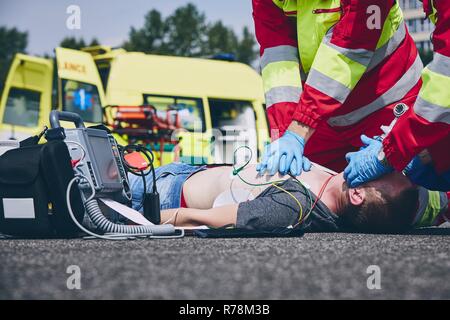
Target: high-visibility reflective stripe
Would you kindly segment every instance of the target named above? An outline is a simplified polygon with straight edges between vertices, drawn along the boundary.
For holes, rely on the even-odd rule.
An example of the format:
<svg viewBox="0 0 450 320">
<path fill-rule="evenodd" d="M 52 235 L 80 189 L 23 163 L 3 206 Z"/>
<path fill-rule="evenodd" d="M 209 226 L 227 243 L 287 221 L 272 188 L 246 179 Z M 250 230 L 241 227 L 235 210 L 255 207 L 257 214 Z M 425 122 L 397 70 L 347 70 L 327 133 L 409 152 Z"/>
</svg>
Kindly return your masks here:
<svg viewBox="0 0 450 320">
<path fill-rule="evenodd" d="M 443 212 L 446 207 L 447 198 L 445 193 L 436 191 L 430 191 L 425 189 L 421 187 L 419 190 L 419 209 L 416 216 L 414 224 L 415 227 L 423 227 L 432 226 L 438 216 Z"/>
<path fill-rule="evenodd" d="M 427 68 L 434 72 L 442 75 L 448 77 L 450 77 L 450 57 L 445 56 L 436 52 L 435 51 L 433 60 L 427 67 Z"/>
<path fill-rule="evenodd" d="M 268 109 L 273 105 L 277 103 L 286 102 L 291 102 L 298 103 L 302 92 L 302 87 L 295 87 L 285 86 L 283 87 L 275 87 L 270 90 L 265 94 L 266 100 L 266 105 Z"/>
<path fill-rule="evenodd" d="M 425 68 L 422 73 L 423 85 L 419 94 L 421 98 L 432 104 L 440 106 L 444 108 L 450 108 L 450 77 L 435 72 L 430 70 L 429 68 Z"/>
<path fill-rule="evenodd" d="M 330 47 L 334 49 L 349 59 L 353 61 L 355 61 L 362 65 L 367 66 L 368 66 L 370 62 L 373 55 L 373 52 L 368 50 L 362 49 L 350 49 L 341 47 L 331 43 L 331 41 L 333 33 L 333 27 L 326 35 L 323 40 L 323 43 Z"/>
<path fill-rule="evenodd" d="M 345 102 L 348 95 L 359 80 L 363 73 L 368 71 L 374 68 L 397 49 L 406 36 L 406 28 L 403 21 L 388 41 L 374 53 L 368 50 L 362 49 L 349 49 L 343 48 L 331 43 L 333 28 L 328 32 L 323 41 L 323 44 L 337 52 L 352 62 L 348 67 L 343 69 L 333 75 L 329 64 L 322 66 L 327 72 L 322 72 L 315 67 L 320 66 L 320 62 L 317 62 L 317 56 L 312 69 L 308 77 L 307 83 L 312 87 L 332 97 L 341 103 Z M 352 80 L 348 81 L 340 81 L 338 75 L 342 74 L 342 70 L 349 70 L 349 73 L 352 74 Z M 359 70 L 356 74 L 352 72 L 354 69 Z M 365 71 L 364 66 L 369 66 Z M 318 53 L 321 53 L 322 45 Z M 353 69 L 352 66 L 358 66 Z"/>
<path fill-rule="evenodd" d="M 423 66 L 422 62 L 418 56 L 413 64 L 397 83 L 386 92 L 371 103 L 347 114 L 333 117 L 328 120 L 328 123 L 333 126 L 346 126 L 354 124 L 360 121 L 369 115 L 387 106 L 400 100 L 416 85 L 420 78 L 420 71 L 422 70 Z"/>
<path fill-rule="evenodd" d="M 381 63 L 384 59 L 393 54 L 403 41 L 406 36 L 406 26 L 403 21 L 398 28 L 391 37 L 384 45 L 379 48 L 374 52 L 362 49 L 349 49 L 343 48 L 331 43 L 332 33 L 332 29 L 328 32 L 324 39 L 324 43 L 340 52 L 351 60 L 359 62 L 360 64 L 368 66 L 367 71 L 365 72 L 372 70 Z"/>
<path fill-rule="evenodd" d="M 262 75 L 264 86 L 264 92 L 268 92 L 272 88 L 283 86 L 290 86 L 297 87 L 301 86 L 300 71 L 300 67 L 298 62 L 285 61 L 269 63 L 262 71 Z"/>
<path fill-rule="evenodd" d="M 423 99 L 419 96 L 416 101 L 414 107 L 414 112 L 418 115 L 430 122 L 434 123 L 439 122 L 450 124 L 450 107 L 443 107 L 429 102 Z"/>
<path fill-rule="evenodd" d="M 373 69 L 377 66 L 386 58 L 395 52 L 400 45 L 406 37 L 406 26 L 404 22 L 403 22 L 388 42 L 376 50 L 368 67 L 367 72 Z"/>
<path fill-rule="evenodd" d="M 412 224 L 415 227 L 419 227 L 419 223 L 423 217 L 425 212 L 427 209 L 429 202 L 429 190 L 428 190 L 423 187 L 418 187 L 418 208 Z"/>
<path fill-rule="evenodd" d="M 307 83 L 309 86 L 314 88 L 319 91 L 324 93 L 333 98 L 341 103 L 344 103 L 346 99 L 351 92 L 351 89 L 336 81 L 328 76 L 323 74 L 315 69 L 311 69 L 311 71 L 308 76 Z"/>
<path fill-rule="evenodd" d="M 299 62 L 298 48 L 292 46 L 285 45 L 281 46 L 274 47 L 266 48 L 262 57 L 261 58 L 261 68 L 263 69 L 269 64 L 275 62 L 288 61 Z"/>
<path fill-rule="evenodd" d="M 314 69 L 345 86 L 351 89 L 353 89 L 361 78 L 367 67 L 358 62 L 350 59 L 335 49 L 322 42 L 317 53 L 311 70 Z M 312 75 L 310 72 L 307 82 L 308 82 Z M 323 93 L 328 94 L 328 91 Z"/>
</svg>

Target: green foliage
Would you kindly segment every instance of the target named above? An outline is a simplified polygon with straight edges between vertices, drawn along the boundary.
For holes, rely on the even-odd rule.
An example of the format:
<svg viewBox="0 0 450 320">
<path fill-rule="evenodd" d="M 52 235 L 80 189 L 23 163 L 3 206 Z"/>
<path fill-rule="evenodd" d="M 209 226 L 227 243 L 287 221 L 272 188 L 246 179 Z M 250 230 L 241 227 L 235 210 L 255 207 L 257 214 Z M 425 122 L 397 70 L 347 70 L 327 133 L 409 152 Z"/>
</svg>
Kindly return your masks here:
<svg viewBox="0 0 450 320">
<path fill-rule="evenodd" d="M 93 38 L 90 43 L 84 42 L 86 41 L 82 38 L 78 39 L 74 37 L 65 37 L 61 42 L 59 46 L 64 48 L 73 49 L 79 50 L 85 47 L 99 45 L 98 39 L 94 38 Z"/>
<path fill-rule="evenodd" d="M 140 51 L 147 52 L 152 52 L 162 54 L 168 53 L 165 44 L 164 37 L 167 31 L 167 28 L 165 22 L 162 18 L 161 13 L 156 10 L 152 10 L 146 14 L 145 19 L 144 27 L 138 30 L 132 27 L 129 33 L 129 40 L 122 46 L 127 50 L 133 51 L 137 49 L 134 48 L 140 48 Z"/>
<path fill-rule="evenodd" d="M 168 41 L 167 42 L 167 49 L 171 54 L 179 56 L 198 56 L 202 55 L 202 48 L 203 38 L 206 30 L 205 21 L 206 20 L 204 14 L 200 13 L 192 3 L 174 10 L 176 11 L 165 20 Z"/>
<path fill-rule="evenodd" d="M 0 94 L 3 87 L 4 82 L 6 79 L 7 72 L 14 56 L 17 53 L 24 53 L 26 49 L 28 42 L 28 33 L 19 31 L 15 28 L 0 27 Z"/>
<path fill-rule="evenodd" d="M 124 48 L 130 51 L 141 51 L 146 53 L 171 55 L 193 57 L 206 57 L 221 53 L 233 53 L 240 62 L 251 64 L 256 58 L 258 54 L 255 48 L 255 40 L 248 28 L 244 28 L 241 36 L 236 35 L 233 29 L 226 26 L 220 21 L 209 23 L 206 20 L 204 13 L 200 12 L 194 4 L 188 4 L 175 10 L 172 14 L 164 19 L 158 10 L 152 10 L 146 14 L 143 27 L 138 29 L 132 28 L 129 33 L 129 40 L 124 44 Z"/>
<path fill-rule="evenodd" d="M 204 55 L 213 55 L 221 53 L 232 53 L 236 52 L 239 44 L 239 41 L 233 30 L 223 25 L 222 21 L 218 21 L 208 26 L 206 33 L 207 41 L 204 41 L 202 50 Z"/>
<path fill-rule="evenodd" d="M 254 61 L 258 56 L 259 58 L 259 53 L 255 48 L 255 37 L 246 26 L 245 28 L 244 26 L 242 38 L 238 45 L 237 56 L 237 60 L 249 64 Z"/>
</svg>

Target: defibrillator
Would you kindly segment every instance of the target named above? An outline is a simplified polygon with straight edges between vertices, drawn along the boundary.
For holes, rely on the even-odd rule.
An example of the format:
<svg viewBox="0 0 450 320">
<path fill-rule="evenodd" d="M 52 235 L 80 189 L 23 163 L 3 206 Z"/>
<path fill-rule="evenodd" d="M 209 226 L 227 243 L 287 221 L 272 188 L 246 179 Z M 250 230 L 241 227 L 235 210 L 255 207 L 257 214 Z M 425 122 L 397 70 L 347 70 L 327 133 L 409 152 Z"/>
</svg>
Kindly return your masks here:
<svg viewBox="0 0 450 320">
<path fill-rule="evenodd" d="M 110 201 L 129 206 L 132 196 L 128 181 L 127 174 L 130 170 L 126 165 L 119 146 L 107 129 L 102 127 L 86 128 L 82 119 L 78 114 L 66 112 L 52 111 L 50 115 L 51 128 L 45 131 L 45 136 L 48 142 L 44 144 L 38 144 L 40 137 L 33 137 L 21 142 L 19 148 L 9 150 L 0 157 L 0 233 L 8 235 L 30 238 L 55 237 L 76 237 L 82 232 L 94 237 L 106 239 L 126 239 L 132 237 L 174 237 L 183 236 L 171 225 L 155 225 L 150 222 L 132 225 L 118 221 L 112 221 L 101 204 Z M 72 122 L 76 128 L 66 129 L 61 126 L 61 121 Z M 159 207 L 154 209 L 159 216 Z M 140 173 L 145 180 L 144 173 L 141 169 Z"/>
</svg>

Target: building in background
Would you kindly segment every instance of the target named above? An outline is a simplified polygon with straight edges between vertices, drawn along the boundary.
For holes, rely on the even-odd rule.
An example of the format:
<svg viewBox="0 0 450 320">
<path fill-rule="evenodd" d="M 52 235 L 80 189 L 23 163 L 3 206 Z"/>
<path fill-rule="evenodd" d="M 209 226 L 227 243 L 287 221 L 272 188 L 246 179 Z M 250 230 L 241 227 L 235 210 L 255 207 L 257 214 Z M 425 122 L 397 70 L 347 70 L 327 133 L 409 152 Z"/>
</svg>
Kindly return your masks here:
<svg viewBox="0 0 450 320">
<path fill-rule="evenodd" d="M 417 45 L 418 48 L 422 55 L 423 54 L 432 51 L 431 34 L 434 29 L 434 25 L 428 20 L 430 19 L 425 19 L 425 15 L 423 10 L 423 6 L 421 2 L 417 0 L 400 0 L 400 5 L 404 11 L 404 15 L 409 31 Z"/>
</svg>

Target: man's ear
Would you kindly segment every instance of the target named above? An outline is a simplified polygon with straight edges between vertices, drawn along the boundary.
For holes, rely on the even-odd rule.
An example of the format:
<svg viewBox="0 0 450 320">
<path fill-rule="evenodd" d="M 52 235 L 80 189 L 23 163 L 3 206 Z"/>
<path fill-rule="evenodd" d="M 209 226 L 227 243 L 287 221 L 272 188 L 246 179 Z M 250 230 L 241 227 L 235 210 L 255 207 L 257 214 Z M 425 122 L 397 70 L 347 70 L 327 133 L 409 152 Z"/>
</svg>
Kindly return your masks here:
<svg viewBox="0 0 450 320">
<path fill-rule="evenodd" d="M 355 206 L 359 206 L 364 202 L 366 195 L 366 190 L 362 188 L 350 188 L 348 191 L 349 196 L 349 200 L 351 204 Z"/>
</svg>

